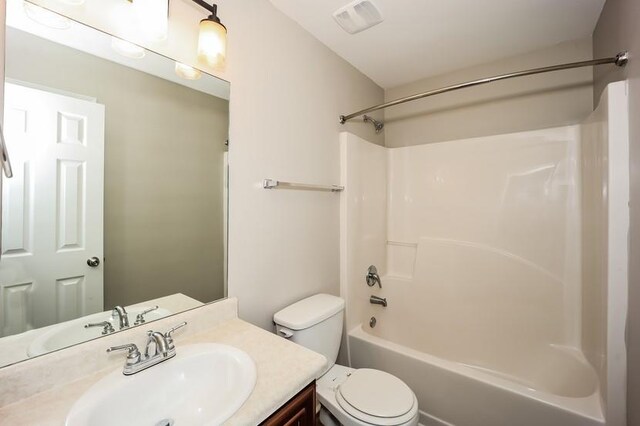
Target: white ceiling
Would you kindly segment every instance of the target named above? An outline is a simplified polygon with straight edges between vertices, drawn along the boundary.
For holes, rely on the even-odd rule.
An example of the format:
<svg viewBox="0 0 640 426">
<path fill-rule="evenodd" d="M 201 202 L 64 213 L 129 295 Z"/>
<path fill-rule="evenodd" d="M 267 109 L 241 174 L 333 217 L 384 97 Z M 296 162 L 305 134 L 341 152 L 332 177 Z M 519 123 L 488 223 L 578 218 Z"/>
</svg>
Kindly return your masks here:
<svg viewBox="0 0 640 426">
<path fill-rule="evenodd" d="M 503 58 L 591 35 L 606 0 L 371 0 L 382 12 L 385 21 L 360 33 L 351 35 L 342 30 L 333 19 L 332 12 L 352 0 L 270 0 L 274 5 L 334 51 L 385 89 L 431 76 Z"/>
</svg>

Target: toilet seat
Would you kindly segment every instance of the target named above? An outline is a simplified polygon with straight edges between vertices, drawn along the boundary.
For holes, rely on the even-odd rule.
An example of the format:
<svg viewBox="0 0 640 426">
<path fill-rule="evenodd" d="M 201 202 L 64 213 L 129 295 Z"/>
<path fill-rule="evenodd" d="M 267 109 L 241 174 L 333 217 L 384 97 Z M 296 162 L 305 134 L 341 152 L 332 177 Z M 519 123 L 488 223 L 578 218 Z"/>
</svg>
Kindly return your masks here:
<svg viewBox="0 0 640 426">
<path fill-rule="evenodd" d="M 370 369 L 358 369 L 353 371 L 345 381 L 339 385 L 335 392 L 335 396 L 339 406 L 347 413 L 357 419 L 370 424 L 384 426 L 392 426 L 399 425 L 409 422 L 416 414 L 417 401 L 415 395 L 407 385 L 395 376 L 382 371 Z"/>
</svg>

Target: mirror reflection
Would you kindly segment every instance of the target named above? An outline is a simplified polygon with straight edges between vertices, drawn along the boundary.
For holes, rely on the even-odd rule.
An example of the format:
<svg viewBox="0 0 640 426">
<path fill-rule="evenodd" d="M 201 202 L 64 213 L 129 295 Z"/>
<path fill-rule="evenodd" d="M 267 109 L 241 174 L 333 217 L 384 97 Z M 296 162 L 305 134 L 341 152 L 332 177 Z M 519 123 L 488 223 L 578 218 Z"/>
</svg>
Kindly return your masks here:
<svg viewBox="0 0 640 426">
<path fill-rule="evenodd" d="M 0 266 L 0 366 L 8 364 L 202 305 L 225 296 L 226 242 L 226 143 L 228 131 L 228 83 L 159 55 L 20 0 L 8 0 L 7 15 L 4 133 L 15 176 L 2 182 L 2 240 Z"/>
</svg>

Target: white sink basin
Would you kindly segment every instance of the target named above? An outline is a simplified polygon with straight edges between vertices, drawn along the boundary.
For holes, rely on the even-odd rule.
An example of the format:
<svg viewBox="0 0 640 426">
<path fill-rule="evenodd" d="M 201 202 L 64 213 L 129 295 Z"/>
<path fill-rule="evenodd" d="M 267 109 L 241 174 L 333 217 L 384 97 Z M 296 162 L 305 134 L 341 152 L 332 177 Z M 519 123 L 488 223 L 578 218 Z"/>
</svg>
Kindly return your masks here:
<svg viewBox="0 0 640 426">
<path fill-rule="evenodd" d="M 118 320 L 111 315 L 111 311 L 105 311 L 68 321 L 48 327 L 45 331 L 33 340 L 27 349 L 27 356 L 32 357 L 77 344 L 102 336 L 103 327 L 98 327 L 84 328 L 84 324 L 108 321 L 112 324 L 116 331 L 119 329 Z M 171 315 L 172 312 L 166 309 L 161 308 L 145 314 L 144 319 L 148 322 Z M 133 326 L 138 314 L 152 307 L 150 306 L 126 307 L 131 327 Z"/>
<path fill-rule="evenodd" d="M 180 347 L 178 342 L 175 357 L 130 376 L 124 376 L 121 369 L 107 375 L 88 390 L 73 406 L 66 418 L 66 426 L 136 426 L 195 425 L 212 426 L 222 424 L 240 408 L 252 392 L 256 381 L 256 368 L 254 362 L 245 352 L 227 345 L 215 344 L 197 344 Z"/>
</svg>

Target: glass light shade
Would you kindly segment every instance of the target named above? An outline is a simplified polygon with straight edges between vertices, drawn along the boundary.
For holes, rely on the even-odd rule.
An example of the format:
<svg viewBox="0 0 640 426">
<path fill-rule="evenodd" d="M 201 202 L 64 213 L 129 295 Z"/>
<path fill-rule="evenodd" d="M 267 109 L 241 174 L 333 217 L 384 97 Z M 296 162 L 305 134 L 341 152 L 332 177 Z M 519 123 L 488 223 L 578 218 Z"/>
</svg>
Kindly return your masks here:
<svg viewBox="0 0 640 426">
<path fill-rule="evenodd" d="M 175 66 L 175 71 L 178 76 L 185 79 L 192 80 L 198 80 L 202 75 L 201 71 L 185 64 L 176 61 Z"/>
<path fill-rule="evenodd" d="M 118 53 L 123 56 L 130 58 L 136 59 L 140 59 L 144 57 L 146 53 L 144 48 L 130 42 L 112 36 L 111 43 L 111 47 Z"/>
<path fill-rule="evenodd" d="M 209 19 L 205 19 L 200 22 L 199 29 L 198 52 L 198 60 L 212 67 L 217 68 L 224 65 L 226 54 L 226 40 L 227 32 L 225 27 L 219 23 Z"/>
<path fill-rule="evenodd" d="M 136 18 L 138 29 L 146 40 L 157 42 L 165 40 L 168 35 L 168 24 L 169 4 L 169 0 L 133 0 L 132 4 Z"/>
<path fill-rule="evenodd" d="M 68 18 L 31 3 L 24 2 L 24 9 L 27 16 L 34 21 L 49 28 L 62 30 L 71 28 L 71 22 Z"/>
</svg>

